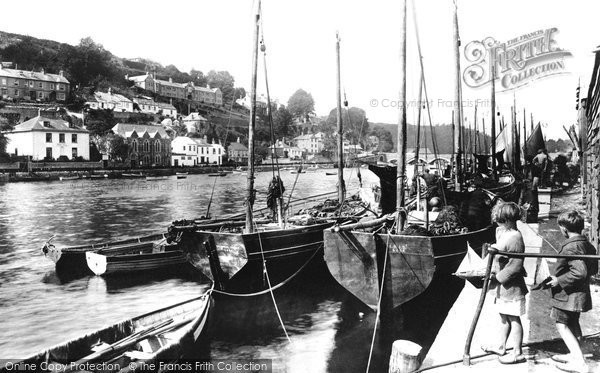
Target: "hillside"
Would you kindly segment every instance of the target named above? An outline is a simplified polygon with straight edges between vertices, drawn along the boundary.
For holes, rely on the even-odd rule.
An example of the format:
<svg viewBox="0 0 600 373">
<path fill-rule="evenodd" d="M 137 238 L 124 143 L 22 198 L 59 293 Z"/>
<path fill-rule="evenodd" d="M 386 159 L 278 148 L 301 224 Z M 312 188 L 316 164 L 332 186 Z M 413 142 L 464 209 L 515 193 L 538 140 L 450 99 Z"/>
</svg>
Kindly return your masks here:
<svg viewBox="0 0 600 373">
<path fill-rule="evenodd" d="M 452 126 L 447 124 L 435 125 L 433 128 L 437 142 L 438 149 L 438 153 L 443 154 L 448 154 L 452 153 L 453 139 Z M 391 133 L 394 144 L 394 149 L 397 149 L 397 136 L 398 126 L 395 124 L 377 123 L 369 124 L 371 129 L 378 127 L 385 129 Z M 433 151 L 431 131 L 428 125 L 427 127 L 422 128 L 421 137 L 422 135 L 421 146 L 426 146 Z M 407 146 L 411 148 L 416 145 L 416 140 L 417 126 L 409 124 L 407 127 Z M 486 136 L 486 142 L 490 145 L 490 136 Z M 483 136 L 481 133 L 479 139 L 483 145 Z M 475 131 L 471 131 L 474 140 Z M 468 136 L 469 131 L 465 131 L 465 136 Z"/>
</svg>

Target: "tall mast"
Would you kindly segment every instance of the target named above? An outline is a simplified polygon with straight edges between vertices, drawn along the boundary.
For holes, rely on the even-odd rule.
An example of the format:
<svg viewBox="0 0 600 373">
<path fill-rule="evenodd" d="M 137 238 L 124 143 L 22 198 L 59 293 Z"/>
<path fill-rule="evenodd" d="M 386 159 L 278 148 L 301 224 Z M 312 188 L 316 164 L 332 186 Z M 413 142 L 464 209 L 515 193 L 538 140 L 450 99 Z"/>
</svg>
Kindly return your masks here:
<svg viewBox="0 0 600 373">
<path fill-rule="evenodd" d="M 340 41 L 339 34 L 336 33 L 336 56 L 337 78 L 336 82 L 337 88 L 337 115 L 338 149 L 338 201 L 341 205 L 344 200 L 344 192 L 345 188 L 344 184 L 343 171 L 344 166 L 343 157 L 343 131 L 341 97 L 341 84 L 340 61 Z"/>
<path fill-rule="evenodd" d="M 402 211 L 404 208 L 404 181 L 406 173 L 406 160 L 405 156 L 407 139 L 406 132 L 407 132 L 406 123 L 406 25 L 407 21 L 406 16 L 406 0 L 402 0 L 400 10 L 400 38 L 401 42 L 400 47 L 400 83 L 399 98 L 400 102 L 399 109 L 399 126 L 397 138 L 398 150 L 397 175 L 397 200 L 396 204 L 397 216 L 397 223 L 396 232 L 403 230 L 405 217 Z"/>
<path fill-rule="evenodd" d="M 484 154 L 487 155 L 489 150 L 488 148 L 486 134 L 487 136 L 485 122 L 485 118 L 482 118 L 482 122 L 483 140 L 483 144 Z"/>
<path fill-rule="evenodd" d="M 251 92 L 250 96 L 251 100 L 249 125 L 248 146 L 248 169 L 247 186 L 246 209 L 246 219 L 245 232 L 250 233 L 254 231 L 253 222 L 254 185 L 254 131 L 256 120 L 256 96 L 257 78 L 258 56 L 259 24 L 261 8 L 261 1 L 259 0 L 258 1 L 255 17 L 255 30 L 253 42 L 252 67 Z"/>
<path fill-rule="evenodd" d="M 416 143 L 415 150 L 415 156 L 414 175 L 416 176 L 418 175 L 419 157 L 420 148 L 421 128 L 421 104 L 422 100 L 423 80 L 423 70 L 421 70 L 420 83 L 418 96 L 418 100 L 417 125 Z M 419 188 L 418 177 L 417 180 L 417 188 Z"/>
<path fill-rule="evenodd" d="M 454 101 L 457 106 L 454 112 L 454 121 L 456 128 L 454 136 L 454 142 L 456 151 L 455 160 L 456 164 L 455 183 L 455 191 L 461 191 L 461 179 L 460 175 L 462 172 L 461 162 L 462 152 L 461 140 L 462 130 L 462 108 L 460 82 L 461 75 L 460 68 L 460 56 L 459 52 L 460 46 L 460 42 L 458 25 L 457 4 L 454 0 L 453 32 L 453 36 L 454 54 L 453 54 L 455 66 L 455 94 Z"/>
<path fill-rule="evenodd" d="M 479 128 L 477 118 L 477 103 L 475 103 L 474 114 L 474 128 L 475 132 L 474 149 L 475 153 L 479 153 Z"/>
<path fill-rule="evenodd" d="M 523 158 L 526 166 L 527 162 L 527 158 L 528 154 L 527 143 L 526 123 L 526 110 L 527 109 L 523 108 Z"/>
<path fill-rule="evenodd" d="M 495 66 L 492 66 L 491 73 L 492 74 L 491 81 L 491 141 L 492 163 L 492 173 L 495 180 L 497 179 L 496 150 L 496 124 L 495 120 L 496 114 L 495 91 L 495 80 L 496 76 L 495 70 Z"/>
</svg>

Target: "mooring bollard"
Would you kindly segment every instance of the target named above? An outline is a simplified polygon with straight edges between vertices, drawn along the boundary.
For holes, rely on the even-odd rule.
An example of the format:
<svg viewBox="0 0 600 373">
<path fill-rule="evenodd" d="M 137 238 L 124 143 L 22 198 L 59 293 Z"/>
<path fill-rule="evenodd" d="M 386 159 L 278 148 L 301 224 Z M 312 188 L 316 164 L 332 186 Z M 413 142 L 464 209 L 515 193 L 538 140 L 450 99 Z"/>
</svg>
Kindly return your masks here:
<svg viewBox="0 0 600 373">
<path fill-rule="evenodd" d="M 407 340 L 397 340 L 393 342 L 389 365 L 389 373 L 407 373 L 415 371 L 420 367 L 422 347 L 415 343 Z"/>
</svg>

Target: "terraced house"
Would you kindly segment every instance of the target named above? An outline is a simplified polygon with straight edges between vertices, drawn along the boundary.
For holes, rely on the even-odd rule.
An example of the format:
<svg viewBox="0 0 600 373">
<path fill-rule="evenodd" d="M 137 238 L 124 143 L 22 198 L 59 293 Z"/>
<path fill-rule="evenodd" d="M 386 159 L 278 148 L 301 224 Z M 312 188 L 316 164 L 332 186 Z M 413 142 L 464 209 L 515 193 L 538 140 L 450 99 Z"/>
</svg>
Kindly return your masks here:
<svg viewBox="0 0 600 373">
<path fill-rule="evenodd" d="M 221 90 L 217 88 L 195 86 L 194 82 L 182 83 L 173 82 L 172 77 L 167 81 L 154 78 L 153 74 L 146 74 L 140 76 L 126 77 L 137 86 L 143 89 L 154 92 L 163 97 L 172 98 L 183 100 L 188 100 L 199 103 L 204 103 L 214 105 L 222 105 L 223 103 Z"/>
<path fill-rule="evenodd" d="M 47 73 L 43 70 L 37 72 L 4 68 L 0 65 L 0 96 L 5 99 L 20 99 L 38 101 L 66 101 L 69 95 L 70 88 L 70 84 L 61 70 L 58 74 L 51 74 Z"/>
<path fill-rule="evenodd" d="M 169 166 L 171 162 L 171 139 L 163 127 L 159 125 L 142 125 L 118 123 L 112 129 L 113 133 L 124 138 L 129 146 L 129 160 L 133 168 L 139 166 L 146 167 Z"/>
</svg>

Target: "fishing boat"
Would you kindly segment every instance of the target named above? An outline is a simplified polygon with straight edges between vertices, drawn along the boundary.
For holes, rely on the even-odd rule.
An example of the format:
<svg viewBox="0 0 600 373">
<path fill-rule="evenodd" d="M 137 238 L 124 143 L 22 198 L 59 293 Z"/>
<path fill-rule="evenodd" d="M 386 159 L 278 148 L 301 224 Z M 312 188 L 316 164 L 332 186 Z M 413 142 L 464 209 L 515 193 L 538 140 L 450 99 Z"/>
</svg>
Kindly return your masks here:
<svg viewBox="0 0 600 373">
<path fill-rule="evenodd" d="M 301 168 L 299 168 L 297 169 L 291 170 L 290 173 L 293 174 L 305 174 L 306 172 L 307 171 Z"/>
<path fill-rule="evenodd" d="M 108 174 L 91 174 L 90 177 L 92 179 L 99 179 L 108 178 Z"/>
<path fill-rule="evenodd" d="M 170 178 L 167 176 L 146 176 L 145 180 L 148 181 L 156 181 L 167 180 Z"/>
<path fill-rule="evenodd" d="M 283 187 L 279 178 L 274 177 L 268 193 L 271 197 L 272 218 L 261 221 L 255 218 L 254 203 L 255 190 L 254 183 L 255 164 L 254 159 L 254 131 L 256 120 L 256 97 L 260 12 L 261 2 L 258 0 L 255 16 L 253 54 L 252 60 L 253 70 L 250 94 L 251 99 L 248 144 L 248 171 L 244 221 L 222 222 L 215 224 L 195 224 L 180 226 L 174 225 L 170 227 L 171 234 L 177 234 L 181 249 L 189 255 L 190 262 L 213 280 L 217 289 L 240 293 L 246 293 L 263 289 L 269 289 L 288 280 L 311 263 L 323 263 L 323 231 L 333 225 L 335 218 L 307 219 L 306 224 L 285 222 L 284 216 Z M 338 137 L 341 145 L 341 98 L 338 73 Z M 344 200 L 344 188 L 338 188 L 340 205 Z M 267 102 L 270 102 L 268 84 L 266 84 Z M 344 185 L 342 172 L 338 176 L 341 181 L 338 185 Z M 270 118 L 270 104 L 267 104 L 267 112 Z M 265 43 L 261 42 L 261 48 L 264 54 Z M 339 62 L 339 38 L 338 40 L 338 64 Z"/>
<path fill-rule="evenodd" d="M 76 175 L 74 176 L 60 176 L 59 179 L 61 181 L 76 180 L 80 179 L 80 177 Z"/>
<path fill-rule="evenodd" d="M 45 243 L 42 249 L 43 254 L 55 263 L 56 272 L 60 274 L 73 276 L 93 274 L 87 264 L 86 253 L 91 252 L 93 253 L 102 250 L 106 255 L 109 254 L 129 253 L 135 250 L 142 251 L 152 248 L 159 243 L 165 240 L 167 234 L 155 234 L 136 238 L 128 239 L 97 244 L 75 246 L 57 247 L 52 242 L 56 236 L 53 236 Z"/>
<path fill-rule="evenodd" d="M 123 173 L 122 176 L 124 178 L 146 178 L 147 175 L 144 174 L 140 172 L 141 173 Z"/>
<path fill-rule="evenodd" d="M 382 208 L 395 211 L 368 222 L 338 225 L 324 232 L 324 259 L 333 277 L 344 287 L 366 305 L 383 312 L 390 312 L 424 292 L 435 278 L 454 273 L 470 247 L 480 251 L 483 242 L 493 242 L 494 228 L 490 225 L 477 229 L 462 228 L 456 232 L 446 234 L 430 230 L 428 209 L 424 210 L 425 227 L 406 226 L 408 205 L 405 201 L 405 181 L 407 173 L 406 136 L 407 132 L 406 105 L 406 0 L 401 3 L 402 12 L 400 18 L 402 40 L 400 59 L 401 86 L 399 103 L 398 156 L 397 166 L 388 167 L 385 171 L 392 174 L 393 190 L 389 184 L 390 178 L 380 176 Z M 456 78 L 456 102 L 460 102 L 460 73 L 458 43 L 458 23 L 454 17 Z M 446 198 L 466 198 L 458 183 L 456 192 Z M 460 126 L 462 116 L 460 108 L 454 112 L 456 123 Z M 425 84 L 423 66 L 421 62 L 420 93 Z M 422 61 L 420 48 L 418 44 L 419 56 Z M 459 139 L 455 133 L 455 143 Z"/>
<path fill-rule="evenodd" d="M 129 252 L 115 252 L 110 249 L 103 249 L 93 252 L 86 252 L 86 261 L 89 268 L 96 275 L 105 275 L 128 274 L 136 272 L 155 270 L 159 269 L 164 270 L 181 266 L 188 262 L 187 257 L 175 244 L 162 244 L 158 243 L 151 246 L 147 246 L 141 250 L 136 248 Z"/>
<path fill-rule="evenodd" d="M 330 176 L 336 176 L 337 174 L 337 172 L 325 172 L 325 175 Z"/>
<path fill-rule="evenodd" d="M 217 172 L 213 173 L 209 173 L 208 176 L 211 177 L 223 177 L 227 175 L 227 173 L 225 172 Z"/>
<path fill-rule="evenodd" d="M 145 364 L 174 361 L 191 353 L 195 343 L 205 338 L 209 322 L 210 311 L 212 306 L 211 289 L 201 296 L 108 326 L 52 347 L 19 361 L 12 362 L 14 367 L 30 367 L 22 370 L 41 372 L 64 372 L 99 371 L 106 372 L 143 371 Z"/>
<path fill-rule="evenodd" d="M 188 173 L 187 172 L 183 173 L 177 172 L 176 174 L 176 178 L 179 179 L 186 179 L 188 175 Z"/>
</svg>

